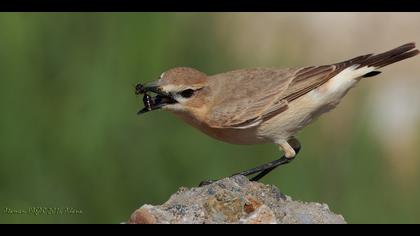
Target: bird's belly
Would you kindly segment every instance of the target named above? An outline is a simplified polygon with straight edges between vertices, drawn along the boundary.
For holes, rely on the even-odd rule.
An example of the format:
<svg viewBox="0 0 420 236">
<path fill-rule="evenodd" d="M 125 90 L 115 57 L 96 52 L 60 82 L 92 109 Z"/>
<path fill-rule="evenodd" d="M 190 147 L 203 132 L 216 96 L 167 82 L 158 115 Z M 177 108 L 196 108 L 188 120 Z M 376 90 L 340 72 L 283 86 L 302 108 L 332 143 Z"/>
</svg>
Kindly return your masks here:
<svg viewBox="0 0 420 236">
<path fill-rule="evenodd" d="M 222 128 L 209 128 L 209 130 L 203 129 L 205 130 L 202 129 L 203 132 L 212 137 L 221 141 L 222 141 L 233 144 L 248 145 L 263 143 L 269 142 L 270 140 L 263 137 L 257 135 L 257 127 L 253 127 L 255 128 L 242 129 Z"/>
<path fill-rule="evenodd" d="M 312 106 L 312 104 L 301 104 L 305 99 L 302 97 L 294 101 L 289 104 L 289 108 L 285 111 L 270 119 L 262 123 L 258 128 L 258 136 L 264 137 L 269 139 L 274 142 L 278 141 L 285 140 L 294 135 L 303 128 L 311 122 L 315 117 L 314 113 L 318 110 L 317 107 Z M 294 105 L 298 105 L 299 103 L 299 107 Z"/>
<path fill-rule="evenodd" d="M 233 144 L 248 145 L 268 142 L 271 141 L 263 137 L 257 135 L 257 128 L 259 127 L 254 127 L 246 129 L 222 128 L 214 128 L 210 127 L 205 124 L 198 121 L 188 116 L 181 115 L 176 113 L 173 113 L 190 125 L 204 133 L 209 136 L 215 139 L 225 142 Z"/>
</svg>

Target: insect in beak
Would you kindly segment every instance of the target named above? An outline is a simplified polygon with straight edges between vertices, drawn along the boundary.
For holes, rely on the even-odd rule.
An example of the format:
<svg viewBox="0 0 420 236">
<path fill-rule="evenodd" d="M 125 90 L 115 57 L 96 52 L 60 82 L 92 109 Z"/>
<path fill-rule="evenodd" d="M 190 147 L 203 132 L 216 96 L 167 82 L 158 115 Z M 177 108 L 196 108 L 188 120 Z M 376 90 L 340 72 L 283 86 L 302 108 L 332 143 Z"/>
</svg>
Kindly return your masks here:
<svg viewBox="0 0 420 236">
<path fill-rule="evenodd" d="M 171 104 L 176 103 L 176 100 L 172 98 L 173 97 L 169 94 L 164 92 L 157 86 L 153 84 L 154 83 L 150 84 L 143 85 L 139 83 L 135 86 L 135 94 L 138 95 L 144 94 L 143 99 L 144 108 L 137 112 L 138 115 L 141 114 L 145 113 L 150 111 L 159 109 L 168 104 Z M 148 92 L 152 92 L 157 94 L 157 95 L 153 97 L 148 94 Z"/>
</svg>

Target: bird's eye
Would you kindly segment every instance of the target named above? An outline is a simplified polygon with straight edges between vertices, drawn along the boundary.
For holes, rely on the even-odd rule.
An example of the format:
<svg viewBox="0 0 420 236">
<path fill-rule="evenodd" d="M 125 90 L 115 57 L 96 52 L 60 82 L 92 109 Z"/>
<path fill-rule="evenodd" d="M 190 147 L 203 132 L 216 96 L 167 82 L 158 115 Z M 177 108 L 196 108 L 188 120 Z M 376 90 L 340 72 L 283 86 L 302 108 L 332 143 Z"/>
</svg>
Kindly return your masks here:
<svg viewBox="0 0 420 236">
<path fill-rule="evenodd" d="M 185 89 L 187 90 L 182 90 L 184 91 L 180 92 L 180 94 L 183 98 L 187 98 L 191 97 L 194 93 L 194 90 L 192 89 Z"/>
</svg>

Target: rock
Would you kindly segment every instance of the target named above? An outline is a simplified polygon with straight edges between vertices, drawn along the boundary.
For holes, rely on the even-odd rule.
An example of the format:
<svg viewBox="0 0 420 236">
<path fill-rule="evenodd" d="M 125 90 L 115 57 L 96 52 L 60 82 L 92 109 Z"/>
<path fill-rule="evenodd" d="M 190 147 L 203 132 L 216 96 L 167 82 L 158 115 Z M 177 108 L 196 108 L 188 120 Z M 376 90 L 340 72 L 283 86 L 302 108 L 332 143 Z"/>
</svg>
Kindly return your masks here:
<svg viewBox="0 0 420 236">
<path fill-rule="evenodd" d="M 156 223 L 156 219 L 154 215 L 150 213 L 148 209 L 150 206 L 151 205 L 146 205 L 141 208 L 135 211 L 132 215 L 130 219 L 130 222 L 135 222 L 139 224 L 154 224 Z"/>
<path fill-rule="evenodd" d="M 135 224 L 215 224 L 223 223 L 258 224 L 346 224 L 344 218 L 340 215 L 335 214 L 331 212 L 326 204 L 312 203 L 306 203 L 298 201 L 293 201 L 290 197 L 283 194 L 274 186 L 250 181 L 245 176 L 233 176 L 235 177 L 226 178 L 205 186 L 190 189 L 182 187 L 174 194 L 170 198 L 167 202 L 159 206 L 144 205 L 135 211 L 131 216 L 128 223 Z"/>
</svg>

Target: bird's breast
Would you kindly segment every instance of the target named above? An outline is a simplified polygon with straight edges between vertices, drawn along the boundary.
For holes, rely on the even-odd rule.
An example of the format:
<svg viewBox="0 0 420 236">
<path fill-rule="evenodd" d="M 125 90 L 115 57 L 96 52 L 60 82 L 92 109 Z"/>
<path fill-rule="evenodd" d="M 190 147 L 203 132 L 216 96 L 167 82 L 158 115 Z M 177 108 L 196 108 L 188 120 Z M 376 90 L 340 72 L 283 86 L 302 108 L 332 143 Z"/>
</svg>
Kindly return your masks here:
<svg viewBox="0 0 420 236">
<path fill-rule="evenodd" d="M 263 137 L 259 137 L 256 133 L 257 133 L 257 127 L 254 127 L 246 129 L 224 128 L 219 128 L 211 127 L 207 124 L 186 113 L 174 112 L 172 113 L 174 114 L 188 124 L 199 130 L 209 136 L 215 139 L 225 142 L 233 144 L 248 145 L 262 143 L 270 141 Z"/>
</svg>

